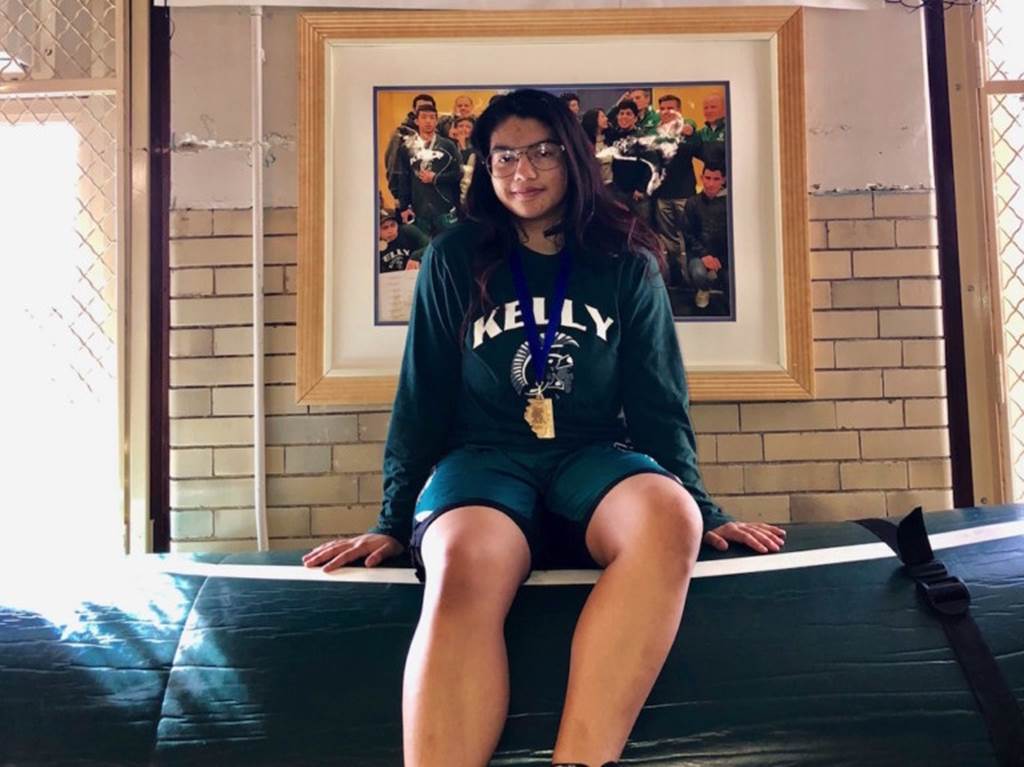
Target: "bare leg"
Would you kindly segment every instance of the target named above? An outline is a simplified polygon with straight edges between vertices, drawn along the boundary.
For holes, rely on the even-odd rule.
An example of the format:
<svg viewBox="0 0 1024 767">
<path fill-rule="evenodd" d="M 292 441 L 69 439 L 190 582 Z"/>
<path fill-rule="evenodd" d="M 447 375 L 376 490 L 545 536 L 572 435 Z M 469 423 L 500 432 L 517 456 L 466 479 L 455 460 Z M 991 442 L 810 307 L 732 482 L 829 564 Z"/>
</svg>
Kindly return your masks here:
<svg viewBox="0 0 1024 767">
<path fill-rule="evenodd" d="M 573 640 L 567 696 L 554 753 L 554 762 L 579 762 L 596 767 L 617 759 L 675 639 L 701 537 L 702 524 L 699 511 L 689 494 L 673 481 L 656 474 L 643 474 L 628 478 L 608 493 L 596 510 L 587 531 L 586 544 L 597 562 L 606 567 L 581 612 Z"/>
<path fill-rule="evenodd" d="M 421 549 L 427 575 L 421 616 L 410 647 L 405 670 L 403 696 L 404 754 L 406 767 L 484 767 L 492 755 L 507 716 L 509 690 L 508 667 L 503 628 L 508 609 L 531 565 L 527 540 L 515 523 L 496 509 L 476 506 L 449 510 L 428 528 Z"/>
</svg>

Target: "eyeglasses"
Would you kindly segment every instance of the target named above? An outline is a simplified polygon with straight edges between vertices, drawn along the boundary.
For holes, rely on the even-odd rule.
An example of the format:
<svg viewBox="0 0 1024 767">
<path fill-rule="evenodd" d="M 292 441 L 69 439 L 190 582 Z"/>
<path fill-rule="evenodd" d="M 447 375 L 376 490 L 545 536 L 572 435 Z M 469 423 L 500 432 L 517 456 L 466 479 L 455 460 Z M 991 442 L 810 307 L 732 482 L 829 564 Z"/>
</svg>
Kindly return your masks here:
<svg viewBox="0 0 1024 767">
<path fill-rule="evenodd" d="M 552 170 L 562 162 L 562 155 L 565 151 L 565 146 L 545 140 L 519 149 L 500 149 L 488 154 L 486 166 L 491 175 L 497 178 L 504 178 L 513 175 L 519 163 L 520 158 L 525 155 L 534 169 L 539 170 Z"/>
</svg>

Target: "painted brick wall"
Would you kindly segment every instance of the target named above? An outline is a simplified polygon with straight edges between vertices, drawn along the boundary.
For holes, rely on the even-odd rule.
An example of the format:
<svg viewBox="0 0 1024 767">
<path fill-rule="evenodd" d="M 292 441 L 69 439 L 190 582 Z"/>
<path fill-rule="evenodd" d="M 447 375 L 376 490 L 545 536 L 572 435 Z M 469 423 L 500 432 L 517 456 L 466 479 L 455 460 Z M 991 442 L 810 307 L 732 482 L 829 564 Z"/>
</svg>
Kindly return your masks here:
<svg viewBox="0 0 1024 767">
<path fill-rule="evenodd" d="M 933 196 L 928 192 L 867 192 L 810 197 L 815 356 L 818 396 L 814 402 L 699 404 L 692 409 L 707 486 L 729 512 L 742 519 L 798 522 L 902 514 L 919 503 L 929 511 L 952 507 L 944 380 L 941 312 Z M 171 523 L 173 551 L 236 551 L 256 548 L 252 503 L 252 433 L 250 212 L 242 210 L 182 210 L 171 213 Z M 362 532 L 375 520 L 381 493 L 380 466 L 389 413 L 381 408 L 295 406 L 294 401 L 296 219 L 294 208 L 266 211 L 266 368 L 268 517 L 272 548 L 301 548 L 336 535 Z"/>
</svg>

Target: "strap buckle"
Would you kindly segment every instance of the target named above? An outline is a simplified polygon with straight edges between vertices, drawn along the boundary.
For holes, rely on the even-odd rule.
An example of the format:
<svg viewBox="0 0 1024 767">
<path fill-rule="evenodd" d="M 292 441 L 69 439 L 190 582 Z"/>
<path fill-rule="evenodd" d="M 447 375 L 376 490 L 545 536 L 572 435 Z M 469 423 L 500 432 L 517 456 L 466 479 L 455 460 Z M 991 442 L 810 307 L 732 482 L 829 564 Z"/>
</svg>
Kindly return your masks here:
<svg viewBox="0 0 1024 767">
<path fill-rule="evenodd" d="M 942 615 L 954 617 L 966 614 L 970 605 L 970 592 L 960 578 L 950 575 L 941 561 L 933 560 L 915 565 L 906 565 L 904 569 L 916 583 L 918 593 L 931 608 Z"/>
</svg>

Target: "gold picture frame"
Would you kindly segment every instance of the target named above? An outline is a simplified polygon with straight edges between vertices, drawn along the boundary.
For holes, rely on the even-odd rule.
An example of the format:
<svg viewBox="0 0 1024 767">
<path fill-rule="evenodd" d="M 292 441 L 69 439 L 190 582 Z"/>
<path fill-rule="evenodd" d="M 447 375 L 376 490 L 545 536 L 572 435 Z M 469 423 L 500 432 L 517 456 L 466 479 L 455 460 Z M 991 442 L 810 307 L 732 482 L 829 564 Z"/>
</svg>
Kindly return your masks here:
<svg viewBox="0 0 1024 767">
<path fill-rule="evenodd" d="M 344 11 L 301 14 L 298 22 L 300 58 L 297 361 L 297 401 L 302 404 L 391 404 L 395 392 L 403 328 L 356 327 L 345 315 L 359 280 L 346 274 L 357 249 L 336 214 L 344 209 L 339 201 L 352 190 L 331 181 L 344 165 L 347 181 L 354 175 L 340 157 L 350 121 L 331 105 L 347 81 L 331 58 L 344 52 L 390 50 L 387 71 L 402 70 L 393 52 L 408 51 L 408 87 L 424 83 L 424 66 L 417 54 L 429 42 L 442 40 L 447 51 L 478 51 L 489 45 L 551 46 L 562 41 L 583 47 L 605 41 L 610 45 L 753 45 L 767 64 L 772 85 L 770 98 L 771 170 L 769 200 L 758 198 L 759 217 L 775 260 L 758 282 L 777 298 L 753 324 L 777 328 L 777 346 L 769 350 L 770 361 L 753 369 L 741 363 L 693 365 L 687 353 L 690 396 L 695 401 L 791 400 L 813 398 L 814 381 L 807 218 L 806 136 L 804 110 L 803 13 L 799 7 L 761 8 L 698 8 L 529 12 L 397 11 Z M 348 341 L 384 351 L 368 363 L 335 363 L 337 344 Z M 345 108 L 371 109 L 365 86 Z M 674 65 L 673 76 L 679 78 L 679 64 Z M 353 185 L 365 194 L 364 184 Z"/>
</svg>

